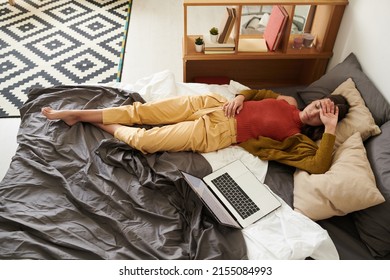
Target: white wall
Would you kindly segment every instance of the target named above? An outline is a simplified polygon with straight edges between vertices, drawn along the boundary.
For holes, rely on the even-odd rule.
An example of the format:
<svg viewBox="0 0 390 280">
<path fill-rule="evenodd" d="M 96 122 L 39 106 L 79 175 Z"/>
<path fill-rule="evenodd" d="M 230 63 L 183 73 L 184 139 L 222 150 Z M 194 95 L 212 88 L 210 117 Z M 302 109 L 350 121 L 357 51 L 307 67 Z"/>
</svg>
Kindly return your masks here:
<svg viewBox="0 0 390 280">
<path fill-rule="evenodd" d="M 390 14 L 390 0 L 349 0 L 349 4 L 345 11 L 334 49 L 334 55 L 330 62 L 328 69 L 330 69 L 343 60 L 349 53 L 354 52 L 362 66 L 363 70 L 387 99 L 390 102 L 390 77 L 388 68 L 390 65 L 390 56 L 389 52 L 390 40 L 389 24 Z"/>
</svg>

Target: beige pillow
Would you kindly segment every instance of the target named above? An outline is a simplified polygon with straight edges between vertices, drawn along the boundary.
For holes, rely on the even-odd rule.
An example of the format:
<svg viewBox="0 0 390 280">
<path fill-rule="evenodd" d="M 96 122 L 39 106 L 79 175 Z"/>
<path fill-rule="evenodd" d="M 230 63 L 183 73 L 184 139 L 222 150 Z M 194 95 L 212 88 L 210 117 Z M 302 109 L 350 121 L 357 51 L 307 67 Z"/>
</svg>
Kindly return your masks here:
<svg viewBox="0 0 390 280">
<path fill-rule="evenodd" d="M 336 136 L 336 142 L 335 147 L 337 147 L 352 135 L 356 132 L 360 132 L 361 136 L 364 142 L 368 137 L 380 134 L 380 128 L 376 125 L 371 113 L 366 106 L 364 101 L 360 93 L 356 88 L 355 84 L 351 78 L 350 78 L 336 88 L 332 95 L 337 94 L 344 96 L 347 100 L 350 106 L 348 113 L 344 119 L 340 121 L 337 127 Z"/>
<path fill-rule="evenodd" d="M 294 175 L 294 209 L 314 220 L 318 220 L 328 218 L 334 216 L 341 216 L 351 212 L 367 208 L 384 202 L 385 200 L 376 186 L 375 178 L 371 169 L 361 137 L 358 131 L 345 141 L 335 152 L 331 168 L 324 174 L 309 174 L 307 171 L 297 170 Z"/>
</svg>

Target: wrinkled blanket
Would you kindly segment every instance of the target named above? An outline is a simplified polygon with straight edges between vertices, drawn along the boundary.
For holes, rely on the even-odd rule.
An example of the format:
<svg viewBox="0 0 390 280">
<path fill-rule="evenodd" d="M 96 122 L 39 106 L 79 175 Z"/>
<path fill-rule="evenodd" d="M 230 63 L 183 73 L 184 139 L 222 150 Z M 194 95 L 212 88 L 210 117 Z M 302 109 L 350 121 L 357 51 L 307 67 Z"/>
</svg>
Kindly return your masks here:
<svg viewBox="0 0 390 280">
<path fill-rule="evenodd" d="M 180 176 L 179 168 L 201 177 L 211 172 L 211 167 L 202 155 L 188 152 L 174 153 L 160 153 L 145 155 L 116 140 L 112 136 L 89 124 L 80 123 L 70 127 L 61 121 L 47 121 L 40 113 L 41 108 L 49 105 L 56 109 L 75 108 L 102 108 L 143 101 L 140 95 L 113 88 L 85 86 L 61 86 L 50 88 L 32 90 L 26 103 L 21 110 L 21 124 L 18 136 L 18 148 L 7 174 L 0 184 L 0 258 L 5 259 L 246 259 L 246 247 L 241 231 L 219 225 L 204 208 L 201 202 Z"/>
</svg>

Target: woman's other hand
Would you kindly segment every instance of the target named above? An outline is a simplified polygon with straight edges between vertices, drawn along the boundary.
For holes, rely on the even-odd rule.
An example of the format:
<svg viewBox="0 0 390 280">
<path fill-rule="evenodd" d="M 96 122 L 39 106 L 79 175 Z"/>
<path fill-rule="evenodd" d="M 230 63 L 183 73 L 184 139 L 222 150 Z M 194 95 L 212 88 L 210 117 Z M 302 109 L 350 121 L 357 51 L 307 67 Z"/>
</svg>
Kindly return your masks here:
<svg viewBox="0 0 390 280">
<path fill-rule="evenodd" d="M 237 95 L 235 98 L 227 102 L 223 105 L 223 110 L 225 114 L 225 116 L 230 118 L 235 116 L 237 114 L 242 110 L 245 98 L 243 95 Z"/>
<path fill-rule="evenodd" d="M 321 102 L 320 118 L 325 127 L 325 131 L 326 133 L 335 134 L 338 121 L 338 115 L 339 111 L 337 106 L 329 99 L 322 99 Z"/>
</svg>

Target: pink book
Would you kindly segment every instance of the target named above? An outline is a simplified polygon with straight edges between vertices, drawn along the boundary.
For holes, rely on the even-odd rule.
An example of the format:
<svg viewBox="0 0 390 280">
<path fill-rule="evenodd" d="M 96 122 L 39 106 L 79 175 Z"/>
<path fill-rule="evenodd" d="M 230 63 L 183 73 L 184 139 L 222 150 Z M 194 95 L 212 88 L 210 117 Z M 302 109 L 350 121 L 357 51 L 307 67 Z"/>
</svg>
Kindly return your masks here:
<svg viewBox="0 0 390 280">
<path fill-rule="evenodd" d="M 288 16 L 287 12 L 286 12 L 282 6 L 278 5 L 274 5 L 272 9 L 270 17 L 268 23 L 264 32 L 264 38 L 267 44 L 269 50 L 273 51 L 276 49 L 282 35 L 284 27 L 286 24 Z"/>
</svg>

